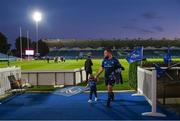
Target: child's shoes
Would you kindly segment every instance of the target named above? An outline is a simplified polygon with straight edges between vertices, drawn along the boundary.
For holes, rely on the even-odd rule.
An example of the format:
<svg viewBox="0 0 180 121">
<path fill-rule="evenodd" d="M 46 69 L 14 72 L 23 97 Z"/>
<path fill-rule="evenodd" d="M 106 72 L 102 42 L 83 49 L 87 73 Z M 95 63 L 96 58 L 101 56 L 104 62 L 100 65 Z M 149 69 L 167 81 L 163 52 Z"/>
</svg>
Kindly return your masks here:
<svg viewBox="0 0 180 121">
<path fill-rule="evenodd" d="M 98 101 L 98 99 L 99 98 L 95 97 L 95 101 Z"/>
<path fill-rule="evenodd" d="M 88 103 L 92 103 L 92 99 L 91 101 L 89 98 Z"/>
</svg>

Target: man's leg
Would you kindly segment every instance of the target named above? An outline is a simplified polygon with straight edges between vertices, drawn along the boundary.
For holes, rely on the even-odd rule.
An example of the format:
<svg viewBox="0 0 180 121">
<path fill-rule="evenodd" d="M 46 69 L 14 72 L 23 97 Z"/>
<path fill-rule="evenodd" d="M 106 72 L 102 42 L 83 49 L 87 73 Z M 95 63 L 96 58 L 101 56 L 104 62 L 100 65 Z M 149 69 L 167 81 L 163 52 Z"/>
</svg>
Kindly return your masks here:
<svg viewBox="0 0 180 121">
<path fill-rule="evenodd" d="M 112 90 L 111 95 L 112 95 L 111 100 L 114 101 L 114 92 Z"/>
<path fill-rule="evenodd" d="M 111 100 L 115 99 L 114 98 L 114 95 L 112 85 L 109 84 L 107 85 L 108 95 L 107 105 L 109 108 Z"/>
</svg>

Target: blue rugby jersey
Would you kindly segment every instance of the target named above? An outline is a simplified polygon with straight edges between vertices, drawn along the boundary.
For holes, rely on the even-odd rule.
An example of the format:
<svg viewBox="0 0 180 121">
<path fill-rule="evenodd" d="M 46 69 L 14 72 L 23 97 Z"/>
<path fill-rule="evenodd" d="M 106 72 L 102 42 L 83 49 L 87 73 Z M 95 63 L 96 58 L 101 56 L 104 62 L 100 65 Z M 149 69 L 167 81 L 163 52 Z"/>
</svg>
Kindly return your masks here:
<svg viewBox="0 0 180 121">
<path fill-rule="evenodd" d="M 88 82 L 89 87 L 96 86 L 96 81 L 92 79 L 89 79 Z"/>
<path fill-rule="evenodd" d="M 119 62 L 116 58 L 113 57 L 112 59 L 104 59 L 102 62 L 102 66 L 105 70 L 105 80 L 114 80 L 112 73 L 114 72 L 116 68 L 120 68 L 121 66 Z"/>
</svg>

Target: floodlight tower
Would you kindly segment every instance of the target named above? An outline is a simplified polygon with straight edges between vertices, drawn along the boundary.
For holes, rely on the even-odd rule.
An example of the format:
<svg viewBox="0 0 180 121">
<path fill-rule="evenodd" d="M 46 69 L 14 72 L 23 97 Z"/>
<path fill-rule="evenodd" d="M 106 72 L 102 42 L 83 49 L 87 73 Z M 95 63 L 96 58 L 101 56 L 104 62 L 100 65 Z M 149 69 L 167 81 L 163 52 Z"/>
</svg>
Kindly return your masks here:
<svg viewBox="0 0 180 121">
<path fill-rule="evenodd" d="M 36 43 L 37 41 L 36 46 L 36 52 L 38 55 L 38 33 L 39 35 L 38 31 L 39 32 L 38 28 L 39 30 L 38 25 L 39 23 L 42 19 L 42 13 L 38 11 L 36 11 L 35 13 L 34 11 L 33 18 L 36 23 Z"/>
</svg>

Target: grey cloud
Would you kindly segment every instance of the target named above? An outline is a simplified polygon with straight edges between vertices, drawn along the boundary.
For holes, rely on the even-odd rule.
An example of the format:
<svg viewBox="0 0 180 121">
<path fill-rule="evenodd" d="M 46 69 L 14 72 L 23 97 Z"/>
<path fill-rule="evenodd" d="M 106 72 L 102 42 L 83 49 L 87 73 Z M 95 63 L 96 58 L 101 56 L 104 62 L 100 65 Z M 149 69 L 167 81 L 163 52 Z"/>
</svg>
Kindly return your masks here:
<svg viewBox="0 0 180 121">
<path fill-rule="evenodd" d="M 160 26 L 157 26 L 153 27 L 153 29 L 159 32 L 163 32 L 164 30 L 164 28 Z"/>
<path fill-rule="evenodd" d="M 135 26 L 134 26 L 125 25 L 121 27 L 124 29 L 135 30 L 135 31 L 140 32 L 145 34 L 154 33 L 154 31 L 142 28 Z"/>
<path fill-rule="evenodd" d="M 143 13 L 142 16 L 143 18 L 148 19 L 159 19 L 163 17 L 158 14 L 159 13 L 153 12 L 145 12 L 147 13 Z"/>
</svg>

